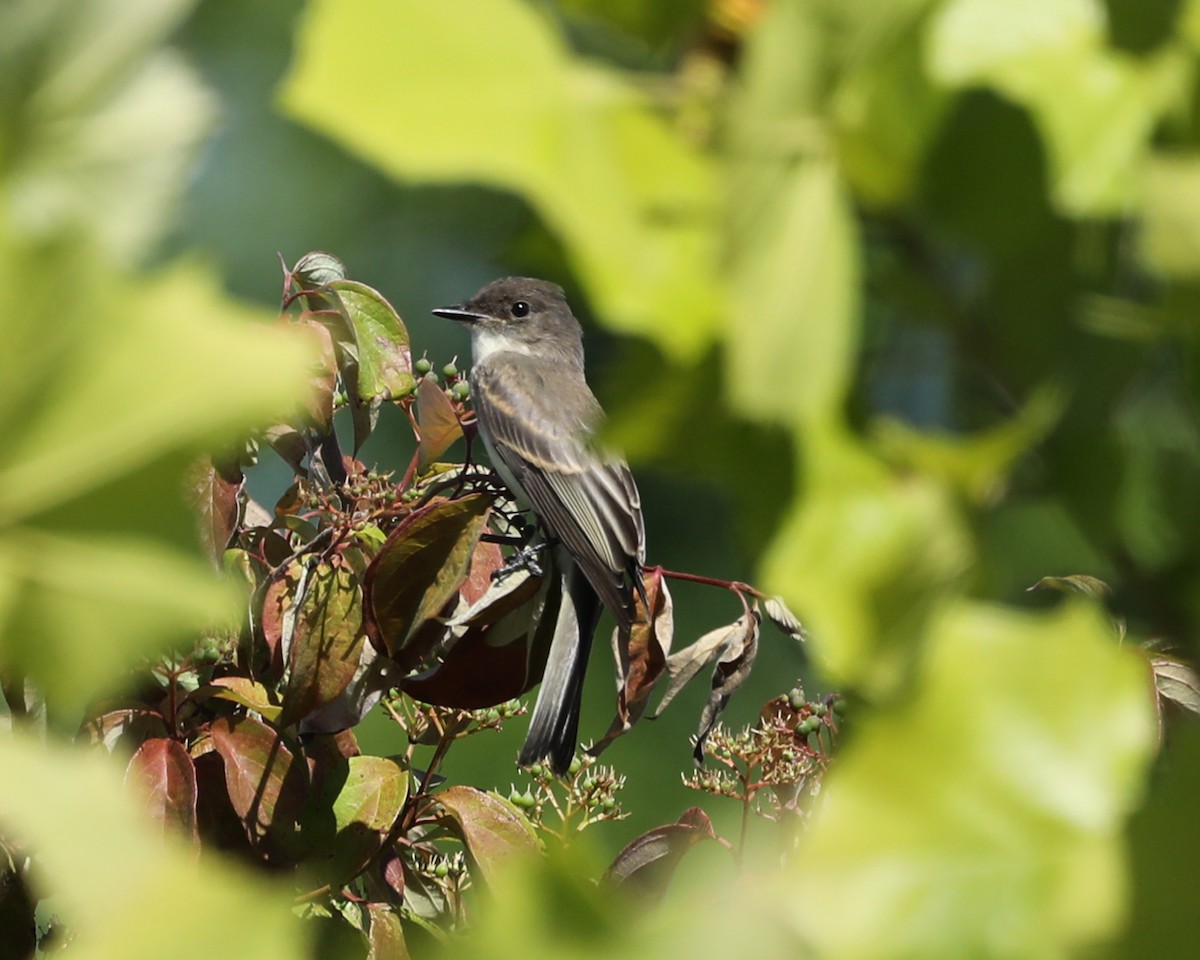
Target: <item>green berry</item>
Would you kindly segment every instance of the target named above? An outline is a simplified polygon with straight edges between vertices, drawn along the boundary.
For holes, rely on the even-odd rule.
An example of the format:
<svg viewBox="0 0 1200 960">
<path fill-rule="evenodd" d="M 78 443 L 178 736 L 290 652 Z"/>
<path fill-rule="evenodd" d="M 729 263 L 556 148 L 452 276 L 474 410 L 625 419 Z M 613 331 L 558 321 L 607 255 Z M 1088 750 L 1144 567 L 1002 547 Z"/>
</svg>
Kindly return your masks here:
<svg viewBox="0 0 1200 960">
<path fill-rule="evenodd" d="M 602 810 L 606 812 L 610 812 L 616 808 L 616 800 L 612 797 L 605 797 L 600 805 Z"/>
<path fill-rule="evenodd" d="M 437 374 L 432 371 L 428 371 L 423 375 L 422 379 L 436 384 L 440 382 Z"/>
<path fill-rule="evenodd" d="M 442 375 L 448 379 L 452 379 L 458 375 L 458 367 L 452 362 L 446 364 L 442 369 Z"/>
<path fill-rule="evenodd" d="M 487 710 L 485 714 L 485 720 L 490 723 L 498 722 L 501 718 L 498 710 L 493 708 Z"/>
<path fill-rule="evenodd" d="M 432 370 L 432 364 L 427 358 L 423 357 L 414 362 L 414 371 L 418 376 L 423 376 Z"/>
<path fill-rule="evenodd" d="M 434 868 L 434 875 L 438 878 L 445 878 L 449 872 L 449 865 L 444 861 L 439 861 Z"/>
<path fill-rule="evenodd" d="M 838 698 L 833 701 L 832 706 L 834 713 L 840 717 L 845 712 L 847 705 L 846 699 Z"/>
<path fill-rule="evenodd" d="M 534 763 L 529 768 L 529 772 L 533 777 L 538 778 L 542 777 L 545 772 L 544 766 L 540 763 Z"/>
<path fill-rule="evenodd" d="M 464 380 L 460 380 L 452 386 L 452 394 L 454 398 L 460 401 L 466 400 L 470 394 L 470 387 L 468 382 Z"/>
<path fill-rule="evenodd" d="M 813 713 L 818 717 L 824 717 L 827 713 L 827 709 L 826 705 L 822 703 L 819 703 L 813 706 Z"/>
<path fill-rule="evenodd" d="M 568 768 L 568 774 L 572 776 L 578 773 L 582 766 L 580 759 L 576 756 L 571 762 Z"/>
</svg>

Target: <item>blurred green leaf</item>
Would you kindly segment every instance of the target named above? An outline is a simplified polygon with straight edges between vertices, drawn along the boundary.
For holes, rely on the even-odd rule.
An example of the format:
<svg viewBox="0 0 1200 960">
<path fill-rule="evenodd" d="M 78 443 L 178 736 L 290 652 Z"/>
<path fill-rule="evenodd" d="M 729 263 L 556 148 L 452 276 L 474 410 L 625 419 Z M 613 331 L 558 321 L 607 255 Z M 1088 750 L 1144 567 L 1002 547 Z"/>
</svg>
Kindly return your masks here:
<svg viewBox="0 0 1200 960">
<path fill-rule="evenodd" d="M 518 0 L 463 0 L 452 8 L 371 0 L 353 6 L 320 0 L 310 3 L 299 34 L 297 58 L 280 94 L 285 111 L 397 178 L 442 182 L 479 182 L 524 196 L 563 242 L 580 278 L 598 310 L 614 328 L 646 336 L 675 358 L 695 357 L 712 336 L 720 300 L 716 263 L 718 182 L 710 162 L 668 127 L 645 94 L 618 72 L 573 58 L 542 12 Z"/>
<path fill-rule="evenodd" d="M 129 960 L 162 956 L 164 943 L 178 960 L 207 960 L 229 949 L 230 931 L 237 931 L 237 949 L 262 960 L 294 960 L 305 952 L 305 933 L 290 913 L 287 892 L 259 876 L 253 878 L 215 855 L 205 859 L 203 870 L 198 869 L 193 850 L 148 823 L 139 801 L 123 788 L 119 766 L 104 755 L 88 754 L 50 742 L 12 734 L 0 738 L 0 821 L 36 848 L 39 881 L 54 895 L 55 907 L 75 932 L 69 952 L 85 960 Z"/>
<path fill-rule="evenodd" d="M 824 785 L 824 799 L 793 872 L 796 924 L 822 957 L 861 960 L 886 957 L 1053 957 L 1093 943 L 1118 930 L 1125 896 L 1119 827 L 1137 799 L 1154 743 L 1154 717 L 1142 658 L 1113 644 L 1106 620 L 1078 602 L 1049 615 L 1034 616 L 981 605 L 958 605 L 938 617 L 931 628 L 919 682 L 911 699 L 864 718 Z"/>
<path fill-rule="evenodd" d="M 853 687 L 870 696 L 889 696 L 906 682 L 928 619 L 955 595 L 972 558 L 972 549 L 959 507 L 944 487 L 922 476 L 894 474 L 852 439 L 834 428 L 809 433 L 803 455 L 809 468 L 805 478 L 805 495 L 793 505 L 763 563 L 768 586 L 780 592 L 803 617 L 811 640 L 808 649 L 835 684 Z"/>
<path fill-rule="evenodd" d="M 1200 275 L 1200 158 L 1193 154 L 1176 155 L 1159 153 L 1148 158 L 1142 172 L 1141 199 L 1142 228 L 1138 235 L 1141 253 L 1150 265 L 1168 276 L 1188 278 Z"/>
<path fill-rule="evenodd" d="M 77 709 L 140 656 L 231 612 L 237 589 L 220 581 L 201 555 L 195 520 L 184 501 L 182 478 L 186 466 L 208 446 L 223 443 L 256 420 L 282 415 L 302 396 L 308 358 L 305 346 L 283 331 L 249 323 L 264 316 L 224 299 L 212 278 L 193 266 L 179 266 L 137 283 L 119 277 L 79 250 L 36 251 L 0 241 L 0 283 L 27 291 L 22 310 L 10 312 L 6 324 L 7 349 L 0 352 L 0 431 L 6 438 L 0 460 L 0 660 L 17 665 L 65 711 Z"/>
<path fill-rule="evenodd" d="M 1121 214 L 1135 195 L 1136 176 L 1155 127 L 1166 111 L 1184 102 L 1190 73 L 1187 56 L 1172 45 L 1140 59 L 1113 50 L 1106 44 L 1105 5 L 1099 0 L 953 0 L 943 5 L 932 22 L 927 45 L 929 68 L 935 79 L 954 88 L 985 84 L 1029 110 L 1042 133 L 1051 160 L 1054 196 L 1059 207 L 1068 213 L 1090 215 Z"/>
</svg>

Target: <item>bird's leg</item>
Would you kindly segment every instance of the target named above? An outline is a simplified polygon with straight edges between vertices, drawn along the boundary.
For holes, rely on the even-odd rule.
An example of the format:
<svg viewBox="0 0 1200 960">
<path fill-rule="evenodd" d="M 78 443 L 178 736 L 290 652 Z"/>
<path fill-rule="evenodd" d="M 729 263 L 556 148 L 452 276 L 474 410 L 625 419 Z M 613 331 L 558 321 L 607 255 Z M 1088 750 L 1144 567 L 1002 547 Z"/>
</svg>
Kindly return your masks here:
<svg viewBox="0 0 1200 960">
<path fill-rule="evenodd" d="M 492 580 L 500 580 L 519 570 L 525 570 L 535 577 L 544 577 L 544 572 L 538 560 L 538 555 L 556 541 L 548 535 L 538 542 L 537 535 L 543 531 L 540 525 L 532 529 L 523 522 L 520 512 L 509 520 L 519 527 L 518 542 L 523 542 L 522 546 L 509 556 L 503 565 L 492 573 Z"/>
</svg>

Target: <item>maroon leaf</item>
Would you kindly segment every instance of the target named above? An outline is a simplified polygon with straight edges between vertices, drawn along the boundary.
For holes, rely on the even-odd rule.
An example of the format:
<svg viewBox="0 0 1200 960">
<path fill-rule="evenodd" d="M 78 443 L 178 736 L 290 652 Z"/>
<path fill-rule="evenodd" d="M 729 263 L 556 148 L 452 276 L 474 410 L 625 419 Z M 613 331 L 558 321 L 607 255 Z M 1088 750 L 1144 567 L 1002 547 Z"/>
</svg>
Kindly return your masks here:
<svg viewBox="0 0 1200 960">
<path fill-rule="evenodd" d="M 365 579 L 365 625 L 368 635 L 379 651 L 395 657 L 419 628 L 442 610 L 459 589 L 469 573 L 473 552 L 481 534 L 493 499 L 491 494 L 479 493 L 456 499 L 437 499 L 408 516 L 390 535 L 368 568 Z"/>
<path fill-rule="evenodd" d="M 482 540 L 477 543 L 472 555 L 469 573 L 461 588 L 461 596 L 467 604 L 472 605 L 478 602 L 492 587 L 494 582 L 493 574 L 502 568 L 504 560 L 499 544 Z"/>
<path fill-rule="evenodd" d="M 358 579 L 346 564 L 336 561 L 320 563 L 309 575 L 303 597 L 297 610 L 288 653 L 289 666 L 279 723 L 287 726 L 336 699 L 352 680 L 358 668 L 362 643 L 362 597 Z"/>
<path fill-rule="evenodd" d="M 417 389 L 416 414 L 420 437 L 418 449 L 418 471 L 423 472 L 463 434 L 462 426 L 452 404 L 440 385 L 432 380 L 422 378 Z"/>
<path fill-rule="evenodd" d="M 410 955 L 407 948 L 399 915 L 391 905 L 384 903 L 367 903 L 367 910 L 370 918 L 369 935 L 369 952 L 366 960 L 406 960 Z"/>
<path fill-rule="evenodd" d="M 467 786 L 454 786 L 438 794 L 436 798 L 451 825 L 460 836 L 485 881 L 492 881 L 502 864 L 513 857 L 537 855 L 541 849 L 532 825 L 512 803 L 496 795 Z"/>
<path fill-rule="evenodd" d="M 201 542 L 213 562 L 219 562 L 224 551 L 230 543 L 237 528 L 240 514 L 239 496 L 245 479 L 236 464 L 220 463 L 214 459 L 206 459 L 195 464 L 187 475 L 187 490 L 192 503 L 199 513 Z"/>
<path fill-rule="evenodd" d="M 214 748 L 224 762 L 225 777 L 229 800 L 243 825 L 249 841 L 270 859 L 286 859 L 296 848 L 296 824 L 304 803 L 308 785 L 305 765 L 294 761 L 293 755 L 278 734 L 262 723 L 249 717 L 219 718 L 212 724 L 211 735 Z"/>
<path fill-rule="evenodd" d="M 644 574 L 647 604 L 637 596 L 635 618 L 632 627 L 623 635 L 619 628 L 613 632 L 613 647 L 617 662 L 619 684 L 616 715 L 606 734 L 588 750 L 590 754 L 597 755 L 638 721 L 644 712 L 653 688 L 665 670 L 674 630 L 672 599 L 660 569 L 653 569 Z"/>
<path fill-rule="evenodd" d="M 636 838 L 623 848 L 605 874 L 603 880 L 618 888 L 623 888 L 634 894 L 639 901 L 652 904 L 662 898 L 683 856 L 695 845 L 706 840 L 718 840 L 710 820 L 700 808 L 691 808 L 675 823 L 656 828 Z"/>
<path fill-rule="evenodd" d="M 130 760 L 125 773 L 125 784 L 141 792 L 150 818 L 162 824 L 166 828 L 178 830 L 193 843 L 198 844 L 197 819 L 197 782 L 193 763 L 185 748 L 177 741 L 166 738 L 153 738 L 145 741 Z"/>
</svg>

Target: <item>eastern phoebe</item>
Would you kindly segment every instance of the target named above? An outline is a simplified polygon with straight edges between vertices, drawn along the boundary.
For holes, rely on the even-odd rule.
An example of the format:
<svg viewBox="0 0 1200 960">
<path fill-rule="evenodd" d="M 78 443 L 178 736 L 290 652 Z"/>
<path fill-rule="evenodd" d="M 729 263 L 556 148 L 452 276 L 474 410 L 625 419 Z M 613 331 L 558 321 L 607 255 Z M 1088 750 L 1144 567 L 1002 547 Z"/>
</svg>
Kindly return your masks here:
<svg viewBox="0 0 1200 960">
<path fill-rule="evenodd" d="M 556 773 L 565 772 L 574 755 L 584 674 L 602 603 L 626 630 L 634 619 L 634 590 L 641 588 L 641 566 L 645 558 L 644 527 L 638 492 L 626 462 L 597 450 L 592 438 L 604 414 L 585 380 L 582 331 L 559 286 L 537 279 L 510 277 L 492 282 L 463 304 L 434 310 L 435 315 L 465 323 L 472 333 L 472 397 L 481 435 L 493 465 L 517 498 L 531 506 L 552 540 L 555 566 L 561 576 L 562 599 L 548 658 L 519 762 L 525 766 L 547 757 Z"/>
</svg>

